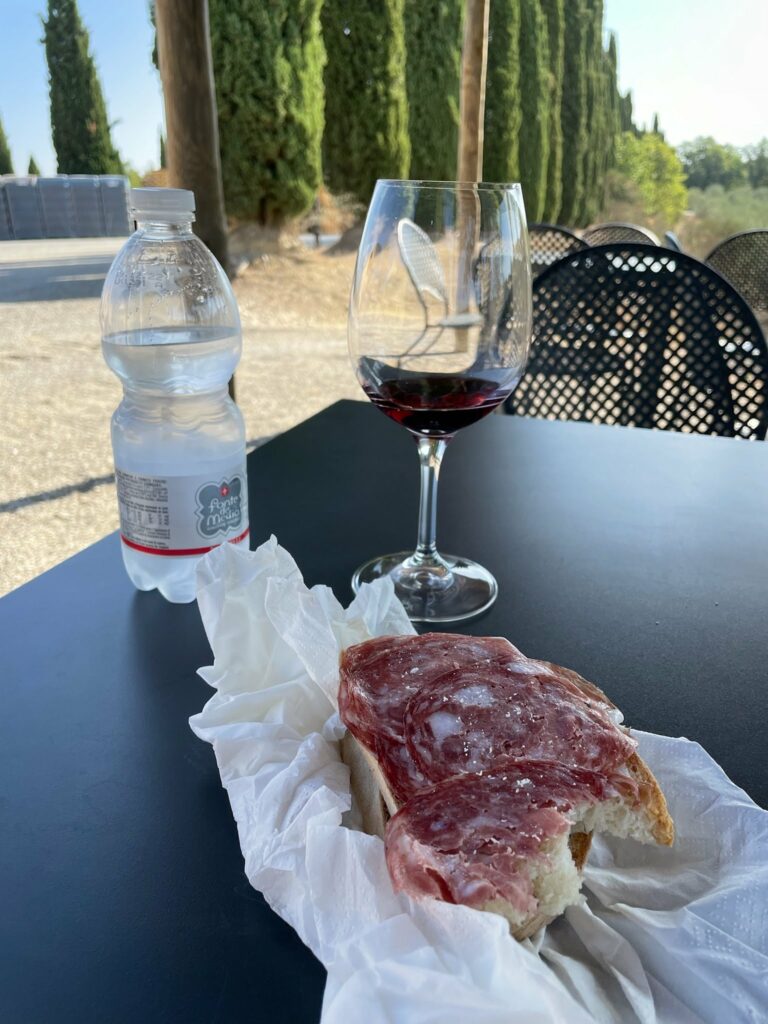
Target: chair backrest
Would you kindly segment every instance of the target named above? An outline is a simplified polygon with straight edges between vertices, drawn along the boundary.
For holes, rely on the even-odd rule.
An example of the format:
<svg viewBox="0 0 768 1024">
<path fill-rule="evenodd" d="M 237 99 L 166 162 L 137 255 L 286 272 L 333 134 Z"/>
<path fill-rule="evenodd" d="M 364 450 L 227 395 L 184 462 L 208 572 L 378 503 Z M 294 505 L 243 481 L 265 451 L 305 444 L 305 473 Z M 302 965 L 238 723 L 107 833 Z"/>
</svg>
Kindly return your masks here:
<svg viewBox="0 0 768 1024">
<path fill-rule="evenodd" d="M 428 234 L 408 218 L 403 218 L 398 222 L 397 235 L 401 257 L 416 290 L 420 300 L 426 312 L 425 293 L 442 302 L 447 311 L 447 291 L 442 266 L 437 252 Z"/>
<path fill-rule="evenodd" d="M 667 231 L 664 236 L 666 245 L 666 247 L 674 251 L 681 252 L 685 251 L 677 235 L 671 231 Z"/>
<path fill-rule="evenodd" d="M 499 278 L 504 275 L 503 258 L 503 243 L 500 236 L 496 236 L 482 246 L 472 265 L 472 280 L 477 308 L 482 316 L 487 318 L 490 311 L 490 304 L 492 295 L 501 291 L 499 284 Z"/>
<path fill-rule="evenodd" d="M 527 372 L 505 407 L 506 411 L 552 419 L 574 419 L 613 424 L 762 439 L 768 427 L 768 349 L 754 315 L 740 295 L 714 271 L 691 256 L 636 242 L 592 248 L 565 258 L 542 274 L 534 284 L 534 336 Z"/>
<path fill-rule="evenodd" d="M 607 244 L 625 242 L 635 242 L 659 245 L 659 238 L 649 230 L 640 226 L 627 223 L 615 222 L 610 222 L 593 226 L 582 232 L 582 238 L 589 246 L 597 246 Z"/>
<path fill-rule="evenodd" d="M 587 244 L 577 234 L 562 226 L 545 223 L 533 223 L 528 226 L 532 274 L 534 278 L 548 267 L 570 253 L 586 248 Z"/>
<path fill-rule="evenodd" d="M 706 262 L 726 278 L 744 297 L 753 309 L 763 312 L 768 310 L 768 230 L 761 229 L 738 233 L 720 242 L 706 258 Z"/>
</svg>

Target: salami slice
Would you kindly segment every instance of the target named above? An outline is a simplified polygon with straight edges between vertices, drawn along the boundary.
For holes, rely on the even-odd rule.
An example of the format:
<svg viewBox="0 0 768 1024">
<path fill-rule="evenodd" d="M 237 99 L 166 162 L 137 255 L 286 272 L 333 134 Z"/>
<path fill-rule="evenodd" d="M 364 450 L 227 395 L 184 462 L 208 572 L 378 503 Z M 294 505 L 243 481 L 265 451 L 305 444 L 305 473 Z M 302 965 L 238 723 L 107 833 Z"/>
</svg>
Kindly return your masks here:
<svg viewBox="0 0 768 1024">
<path fill-rule="evenodd" d="M 480 638 L 449 634 L 425 634 L 421 636 L 382 637 L 349 648 L 342 654 L 339 702 L 343 720 L 348 717 L 356 719 L 360 726 L 374 728 L 377 734 L 385 733 L 402 740 L 404 705 L 414 693 L 428 689 L 435 680 L 448 672 L 465 668 L 477 668 L 514 657 L 525 658 L 509 642 L 501 638 Z"/>
<path fill-rule="evenodd" d="M 355 737 L 374 754 L 396 799 L 400 802 L 427 784 L 405 746 L 404 733 L 405 709 L 409 699 L 417 693 L 428 692 L 437 680 L 448 672 L 474 669 L 484 671 L 496 661 L 526 658 L 503 638 L 481 638 L 450 634 L 427 634 L 423 635 L 382 637 L 349 648 L 342 654 L 339 699 L 339 715 Z"/>
<path fill-rule="evenodd" d="M 571 767 L 609 773 L 627 760 L 637 744 L 610 719 L 607 706 L 589 691 L 582 695 L 571 678 L 559 674 L 554 667 L 515 658 L 478 669 L 462 669 L 442 676 L 430 688 L 410 696 L 403 719 L 407 749 L 421 774 L 431 782 L 439 782 L 461 773 L 493 771 L 513 760 L 523 758 L 557 761 Z M 531 665 L 540 667 L 532 674 Z"/>
<path fill-rule="evenodd" d="M 574 671 L 550 662 L 529 659 L 529 663 L 533 668 L 536 674 L 552 674 L 575 695 L 599 706 L 604 709 L 610 709 L 612 720 L 621 721 L 623 717 L 611 700 L 596 686 Z"/>
<path fill-rule="evenodd" d="M 612 782 L 600 774 L 547 761 L 520 760 L 499 773 L 461 775 L 432 786 L 411 797 L 386 826 L 385 843 L 387 865 L 395 888 L 417 898 L 426 896 L 477 907 L 501 897 L 523 914 L 533 914 L 536 909 L 530 866 L 547 859 L 556 838 L 568 832 L 582 809 L 619 793 Z"/>
</svg>

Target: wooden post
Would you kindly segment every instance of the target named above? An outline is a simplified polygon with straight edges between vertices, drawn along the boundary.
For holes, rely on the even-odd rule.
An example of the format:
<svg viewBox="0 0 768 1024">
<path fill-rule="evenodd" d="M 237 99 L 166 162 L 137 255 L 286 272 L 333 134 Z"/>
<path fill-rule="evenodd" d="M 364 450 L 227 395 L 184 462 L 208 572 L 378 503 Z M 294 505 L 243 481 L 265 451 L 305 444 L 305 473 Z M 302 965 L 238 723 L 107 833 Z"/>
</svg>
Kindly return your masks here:
<svg viewBox="0 0 768 1024">
<path fill-rule="evenodd" d="M 466 0 L 461 76 L 458 169 L 459 181 L 480 181 L 482 177 L 485 91 L 487 59 L 490 0 Z"/>
<path fill-rule="evenodd" d="M 478 182 L 482 179 L 485 91 L 487 59 L 490 0 L 466 0 L 461 70 L 460 113 L 458 153 L 458 178 L 460 182 Z M 457 227 L 459 250 L 456 311 L 460 314 L 469 310 L 471 270 L 474 251 L 479 233 L 479 209 L 475 196 L 470 192 L 461 189 L 458 194 Z M 469 342 L 467 330 L 455 330 L 456 351 L 467 351 Z"/>
<path fill-rule="evenodd" d="M 155 6 L 159 65 L 164 95 L 167 136 L 166 151 L 170 186 L 194 190 L 196 201 L 195 231 L 229 273 L 227 232 L 220 161 L 218 126 L 210 40 L 207 0 L 156 0 Z"/>
<path fill-rule="evenodd" d="M 195 193 L 196 209 L 195 231 L 229 275 L 228 239 L 220 161 L 218 123 L 212 61 L 207 0 L 155 0 L 158 59 L 164 97 L 167 138 L 165 147 L 170 187 L 191 189 Z M 229 385 L 230 396 L 235 399 L 234 376 Z"/>
</svg>

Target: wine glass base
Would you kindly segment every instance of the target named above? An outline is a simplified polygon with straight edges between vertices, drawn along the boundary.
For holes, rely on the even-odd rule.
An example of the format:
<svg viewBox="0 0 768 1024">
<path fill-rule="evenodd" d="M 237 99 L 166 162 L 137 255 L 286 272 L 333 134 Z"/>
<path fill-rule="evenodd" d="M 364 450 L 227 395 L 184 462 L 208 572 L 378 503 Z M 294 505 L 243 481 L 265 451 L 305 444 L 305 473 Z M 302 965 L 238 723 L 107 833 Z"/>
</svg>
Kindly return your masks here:
<svg viewBox="0 0 768 1024">
<path fill-rule="evenodd" d="M 441 554 L 437 564 L 419 564 L 412 552 L 401 552 L 374 558 L 362 565 L 353 575 L 352 586 L 356 594 L 362 584 L 387 576 L 392 578 L 397 596 L 403 605 L 411 622 L 449 623 L 462 621 L 476 617 L 492 606 L 498 594 L 498 586 L 494 577 L 484 568 L 474 561 L 457 556 Z"/>
</svg>

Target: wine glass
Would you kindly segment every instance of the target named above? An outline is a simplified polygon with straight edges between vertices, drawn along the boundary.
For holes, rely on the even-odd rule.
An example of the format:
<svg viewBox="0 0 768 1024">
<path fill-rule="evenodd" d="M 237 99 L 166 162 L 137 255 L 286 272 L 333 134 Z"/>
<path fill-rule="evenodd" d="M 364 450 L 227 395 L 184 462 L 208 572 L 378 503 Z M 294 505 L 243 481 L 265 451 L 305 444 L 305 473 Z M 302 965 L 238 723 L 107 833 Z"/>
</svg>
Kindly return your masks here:
<svg viewBox="0 0 768 1024">
<path fill-rule="evenodd" d="M 474 617 L 491 606 L 497 595 L 497 582 L 488 570 L 464 557 L 438 553 L 436 545 L 436 508 L 438 475 L 444 450 L 456 431 L 481 419 L 512 393 L 526 366 L 531 328 L 531 281 L 527 231 L 521 188 L 516 184 L 501 184 L 382 180 L 376 184 L 359 247 L 350 301 L 348 332 L 350 354 L 359 382 L 370 399 L 381 411 L 410 431 L 417 443 L 422 474 L 417 549 L 375 557 L 356 570 L 351 584 L 356 592 L 361 584 L 389 575 L 410 618 L 416 622 L 447 623 Z"/>
</svg>

